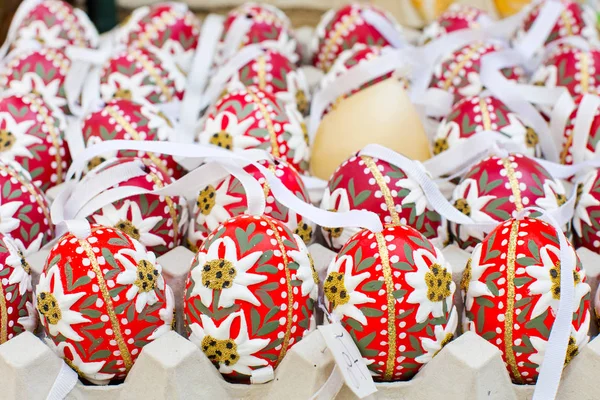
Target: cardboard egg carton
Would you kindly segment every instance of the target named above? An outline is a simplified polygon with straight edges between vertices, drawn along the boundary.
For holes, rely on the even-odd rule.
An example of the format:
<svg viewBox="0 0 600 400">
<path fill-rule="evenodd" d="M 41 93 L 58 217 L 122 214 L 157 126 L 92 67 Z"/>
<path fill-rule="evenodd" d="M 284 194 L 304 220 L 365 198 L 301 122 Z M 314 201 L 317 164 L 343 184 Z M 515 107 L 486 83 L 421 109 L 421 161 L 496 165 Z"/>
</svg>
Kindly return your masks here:
<svg viewBox="0 0 600 400">
<path fill-rule="evenodd" d="M 264 384 L 246 385 L 228 383 L 196 345 L 177 333 L 183 331 L 182 302 L 185 282 L 194 253 L 182 247 L 178 247 L 159 258 L 165 278 L 174 291 L 177 301 L 177 331 L 166 334 L 144 348 L 125 381 L 119 385 L 91 386 L 78 382 L 65 398 L 81 400 L 170 399 L 305 399 L 357 399 L 350 389 L 333 379 L 334 361 L 319 331 L 314 331 L 292 348 L 275 371 L 273 380 Z M 414 400 L 437 398 L 449 400 L 528 400 L 532 398 L 534 387 L 512 384 L 497 348 L 472 332 L 466 332 L 450 343 L 410 381 L 376 384 L 378 391 L 369 399 Z M 38 336 L 26 332 L 0 346 L 0 373 L 3 383 L 1 398 L 20 399 L 47 399 L 64 363 Z M 600 340 L 596 339 L 590 342 L 565 370 L 557 399 L 597 399 L 596 375 L 600 368 Z M 580 248 L 579 252 L 594 294 L 600 272 L 600 256 Z M 458 285 L 469 254 L 450 245 L 443 252 L 453 267 L 453 278 Z M 327 268 L 335 253 L 317 243 L 309 247 L 321 279 L 325 277 Z M 43 268 L 48 252 L 43 250 L 29 258 L 36 282 Z M 462 311 L 462 301 L 459 293 L 455 298 L 455 305 Z"/>
</svg>

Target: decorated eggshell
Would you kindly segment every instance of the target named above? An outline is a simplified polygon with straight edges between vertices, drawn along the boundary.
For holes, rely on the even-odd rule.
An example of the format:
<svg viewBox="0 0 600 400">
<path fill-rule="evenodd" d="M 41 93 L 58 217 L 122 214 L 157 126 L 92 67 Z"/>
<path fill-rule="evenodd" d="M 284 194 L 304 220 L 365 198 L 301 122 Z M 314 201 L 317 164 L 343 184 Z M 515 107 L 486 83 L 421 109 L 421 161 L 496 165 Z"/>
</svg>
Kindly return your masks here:
<svg viewBox="0 0 600 400">
<path fill-rule="evenodd" d="M 236 151 L 252 148 L 258 148 L 268 151 L 274 156 L 288 162 L 302 174 L 307 170 L 310 156 L 310 151 L 306 126 L 301 115 L 292 104 L 286 104 L 277 100 L 273 95 L 261 90 L 256 86 L 230 86 L 230 90 L 215 103 L 208 111 L 198 137 L 200 144 L 212 144 L 230 150 Z"/>
<path fill-rule="evenodd" d="M 245 65 L 238 71 L 237 78 L 242 84 L 246 86 L 255 85 L 261 90 L 274 95 L 278 99 L 288 104 L 294 105 L 302 115 L 307 115 L 310 104 L 310 94 L 306 78 L 302 70 L 296 68 L 295 64 L 286 56 L 281 51 L 273 49 L 265 49 L 265 52 Z"/>
<path fill-rule="evenodd" d="M 575 36 L 580 36 L 586 40 L 591 41 L 598 41 L 598 34 L 596 28 L 596 16 L 593 10 L 588 6 L 573 0 L 560 0 L 564 8 L 546 40 L 546 45 L 557 40 Z M 538 17 L 545 1 L 539 0 L 532 3 L 529 7 L 529 11 L 523 20 L 520 28 L 516 31 L 515 35 L 516 41 L 522 40 Z"/>
<path fill-rule="evenodd" d="M 597 210 L 600 210 L 600 183 L 598 177 L 598 169 L 594 168 L 586 173 L 577 180 L 577 195 L 572 225 L 573 225 L 574 235 L 573 242 L 578 247 L 585 247 L 597 253 L 600 253 L 600 215 Z"/>
<path fill-rule="evenodd" d="M 451 303 L 455 288 L 450 265 L 446 262 L 440 250 L 415 229 L 405 225 L 388 225 L 382 232 L 374 233 L 368 230 L 361 230 L 348 241 L 328 267 L 327 276 L 323 284 L 326 305 L 330 313 L 343 324 L 355 341 L 375 381 L 409 380 L 453 338 L 458 319 L 457 312 Z"/>
<path fill-rule="evenodd" d="M 560 162 L 563 164 L 570 165 L 575 163 L 592 159 L 596 156 L 596 152 L 600 149 L 598 146 L 598 142 L 600 139 L 600 135 L 598 135 L 600 128 L 600 108 L 596 109 L 592 119 L 588 132 L 583 132 L 586 138 L 585 143 L 585 149 L 582 154 L 577 155 L 578 160 L 574 160 L 573 153 L 574 129 L 577 116 L 583 96 L 578 96 L 573 99 L 576 107 L 569 117 L 566 124 L 562 141 L 562 147 L 560 155 Z"/>
<path fill-rule="evenodd" d="M 193 219 L 190 224 L 195 226 L 188 235 L 188 245 L 195 253 L 208 235 L 222 223 L 231 218 L 245 213 L 247 209 L 247 195 L 242 185 L 234 176 L 229 176 L 213 185 L 209 185 L 200 191 L 193 209 Z M 312 222 L 279 203 L 274 197 L 268 183 L 261 172 L 253 164 L 243 168 L 254 177 L 260 184 L 264 191 L 266 202 L 265 214 L 282 222 L 293 232 L 301 238 L 308 245 L 311 241 L 316 225 Z M 267 168 L 293 193 L 302 200 L 310 204 L 310 198 L 299 173 L 288 163 L 279 159 L 275 159 L 271 162 L 264 160 L 257 161 L 263 166 Z"/>
<path fill-rule="evenodd" d="M 73 7 L 65 1 L 57 0 L 45 0 L 37 2 L 28 2 L 32 6 L 21 21 L 16 30 L 16 37 L 11 48 L 18 48 L 28 41 L 36 41 L 45 47 L 63 48 L 67 46 L 84 47 L 95 47 L 98 43 L 98 33 L 95 27 L 84 12 Z"/>
<path fill-rule="evenodd" d="M 514 217 L 517 212 L 527 207 L 534 206 L 549 211 L 556 209 L 566 202 L 565 190 L 561 182 L 555 179 L 536 161 L 521 154 L 510 154 L 506 157 L 489 156 L 473 166 L 461 180 L 459 185 L 455 189 L 452 196 L 452 201 L 457 209 L 469 217 L 476 223 L 499 223 Z M 450 223 L 450 231 L 459 246 L 465 249 L 470 249 L 485 238 L 486 233 L 477 227 Z"/>
<path fill-rule="evenodd" d="M 82 130 L 85 142 L 88 147 L 107 140 L 135 140 L 142 141 L 157 140 L 166 141 L 173 137 L 174 126 L 170 119 L 157 108 L 150 104 L 141 104 L 123 99 L 113 99 L 102 108 L 87 115 L 83 121 Z M 115 157 L 140 156 L 148 158 L 165 173 L 176 178 L 182 176 L 184 169 L 169 156 L 132 150 L 116 150 L 93 158 L 88 163 L 88 170 L 92 169 L 109 159 Z"/>
<path fill-rule="evenodd" d="M 182 197 L 139 194 L 128 197 L 104 206 L 88 218 L 91 222 L 118 229 L 142 243 L 146 248 L 159 256 L 182 243 L 185 236 L 189 215 L 186 200 Z M 105 163 L 85 177 L 92 176 L 96 173 L 127 162 L 137 161 L 140 167 L 145 171 L 146 175 L 136 177 L 120 183 L 115 186 L 120 187 L 126 186 L 143 188 L 150 190 L 157 190 L 172 183 L 173 179 L 159 168 L 148 158 L 121 157 Z"/>
<path fill-rule="evenodd" d="M 556 232 L 552 226 L 538 219 L 526 218 L 520 220 L 511 219 L 501 224 L 476 246 L 469 260 L 461 282 L 461 287 L 465 301 L 465 329 L 476 333 L 498 347 L 513 382 L 519 384 L 532 384 L 536 382 L 545 353 L 550 333 L 558 308 L 560 297 L 560 273 L 559 242 Z M 580 261 L 573 248 L 569 244 L 569 249 L 577 260 L 573 275 L 575 286 L 573 317 L 565 364 L 569 363 L 589 340 L 588 333 L 590 322 L 590 288 L 586 281 L 586 276 Z"/>
<path fill-rule="evenodd" d="M 403 170 L 387 162 L 372 157 L 355 154 L 340 165 L 330 178 L 321 202 L 321 208 L 328 211 L 345 212 L 355 209 L 367 210 L 376 213 L 384 224 L 407 224 L 417 229 L 428 238 L 434 238 L 438 236 L 441 225 L 441 216 L 430 207 L 420 185 Z M 353 235 L 360 230 L 360 227 L 340 227 L 334 228 L 322 227 L 322 233 L 329 247 L 337 251 L 342 248 Z"/>
<path fill-rule="evenodd" d="M 325 72 L 329 70 L 337 58 L 344 50 L 348 50 L 358 43 L 362 43 L 371 46 L 378 46 L 382 47 L 390 44 L 377 28 L 366 21 L 362 14 L 366 9 L 378 14 L 395 27 L 398 36 L 402 36 L 402 30 L 391 14 L 371 4 L 359 3 L 352 3 L 335 10 L 331 10 L 324 14 L 316 28 L 312 46 L 313 54 L 313 64 Z"/>
<path fill-rule="evenodd" d="M 485 55 L 504 50 L 505 46 L 499 42 L 491 40 L 485 41 L 475 41 L 467 45 L 452 53 L 447 54 L 438 62 L 434 68 L 434 72 L 430 83 L 430 87 L 444 90 L 454 95 L 454 101 L 455 103 L 465 97 L 475 96 L 480 94 L 484 89 L 480 77 L 481 58 Z M 524 79 L 524 70 L 520 67 L 516 66 L 503 69 L 502 71 L 505 77 L 510 80 L 519 82 Z"/>
<path fill-rule="evenodd" d="M 531 80 L 534 85 L 543 86 L 551 88 L 558 87 L 565 87 L 573 97 L 587 93 L 598 94 L 600 87 L 600 50 L 594 49 L 587 51 L 582 50 L 573 46 L 566 46 L 562 45 L 557 47 L 550 54 L 544 63 L 540 65 L 533 75 Z"/>
<path fill-rule="evenodd" d="M 485 12 L 475 7 L 464 4 L 454 3 L 424 29 L 423 34 L 420 39 L 421 44 L 426 44 L 431 41 L 452 32 L 464 29 L 476 29 L 480 28 L 480 19 L 490 18 Z"/>
<path fill-rule="evenodd" d="M 481 131 L 496 131 L 506 136 L 506 140 L 522 145 L 527 150 L 525 154 L 529 156 L 540 156 L 540 151 L 538 134 L 530 127 L 526 126 L 519 116 L 498 99 L 492 96 L 475 96 L 462 99 L 453 106 L 449 114 L 443 119 L 436 132 L 433 145 L 433 154 L 436 155 L 451 148 L 459 143 Z"/>
<path fill-rule="evenodd" d="M 200 27 L 200 22 L 193 12 L 192 13 L 184 3 L 164 2 L 136 9 L 131 16 L 119 30 L 117 34 L 120 42 L 126 45 L 141 47 L 151 45 L 164 51 L 171 55 L 180 69 L 188 72 L 198 43 Z"/>
<path fill-rule="evenodd" d="M 55 345 L 57 353 L 83 378 L 94 383 L 103 384 L 125 378 L 144 346 L 170 330 L 174 313 L 174 295 L 162 276 L 162 268 L 156 261 L 156 256 L 137 241 L 118 230 L 100 225 L 91 225 L 91 235 L 84 239 L 79 239 L 71 233 L 63 235 L 49 253 L 46 265 L 36 288 L 36 306 L 46 333 Z"/>
<path fill-rule="evenodd" d="M 8 235 L 0 233 L 0 315 L 0 345 L 26 330 L 33 332 L 37 325 L 37 314 L 33 305 L 31 268 L 25 258 L 22 245 L 14 240 Z"/>
<path fill-rule="evenodd" d="M 241 215 L 227 221 L 208 236 L 193 261 L 186 285 L 184 307 L 186 325 L 191 341 L 197 345 L 229 381 L 248 382 L 253 371 L 265 367 L 276 368 L 290 348 L 314 328 L 313 311 L 318 293 L 318 278 L 310 255 L 301 238 L 293 233 L 281 222 L 267 216 Z"/>
<path fill-rule="evenodd" d="M 0 158 L 5 161 L 15 161 L 23 166 L 30 174 L 33 181 L 45 191 L 49 188 L 62 183 L 71 159 L 66 142 L 63 138 L 66 127 L 65 115 L 58 109 L 53 109 L 40 97 L 34 94 L 15 95 L 0 98 Z"/>
<path fill-rule="evenodd" d="M 39 187 L 32 183 L 31 175 L 17 163 L 0 159 L 0 233 L 12 236 L 26 255 L 32 254 L 40 250 L 40 248 L 54 238 L 54 228 L 51 222 L 49 201 Z"/>
<path fill-rule="evenodd" d="M 72 62 L 63 50 L 47 47 L 36 50 L 14 51 L 7 62 L 0 71 L 0 88 L 11 93 L 24 94 L 36 93 L 41 96 L 49 108 L 59 108 L 65 113 L 69 112 L 65 89 L 65 79 Z"/>
<path fill-rule="evenodd" d="M 163 54 L 148 47 L 132 47 L 121 51 L 112 56 L 104 65 L 101 72 L 100 87 L 101 98 L 105 103 L 116 98 L 136 101 L 147 104 L 166 103 L 182 99 L 186 81 L 185 75 L 176 66 L 174 62 Z"/>
</svg>

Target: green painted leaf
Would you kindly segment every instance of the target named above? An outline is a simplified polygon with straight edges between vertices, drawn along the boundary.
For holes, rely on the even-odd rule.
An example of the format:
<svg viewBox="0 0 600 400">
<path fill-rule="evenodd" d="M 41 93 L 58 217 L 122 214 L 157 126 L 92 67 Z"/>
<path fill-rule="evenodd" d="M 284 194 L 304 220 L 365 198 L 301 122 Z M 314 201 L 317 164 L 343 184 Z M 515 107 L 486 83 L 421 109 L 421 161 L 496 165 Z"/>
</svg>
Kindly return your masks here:
<svg viewBox="0 0 600 400">
<path fill-rule="evenodd" d="M 374 280 L 367 283 L 362 287 L 362 291 L 367 292 L 375 292 L 380 290 L 383 287 L 384 281 Z"/>
<path fill-rule="evenodd" d="M 384 314 L 383 311 L 380 310 L 375 308 L 367 307 L 361 307 L 360 309 L 366 317 L 380 317 Z"/>
</svg>

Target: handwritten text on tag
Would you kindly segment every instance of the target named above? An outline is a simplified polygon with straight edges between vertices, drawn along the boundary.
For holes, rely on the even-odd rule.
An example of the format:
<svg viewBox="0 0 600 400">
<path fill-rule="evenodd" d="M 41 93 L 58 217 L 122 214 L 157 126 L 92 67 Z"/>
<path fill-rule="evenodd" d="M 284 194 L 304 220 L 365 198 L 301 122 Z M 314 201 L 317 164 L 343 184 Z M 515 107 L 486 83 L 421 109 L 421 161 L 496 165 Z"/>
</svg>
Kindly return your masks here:
<svg viewBox="0 0 600 400">
<path fill-rule="evenodd" d="M 318 329 L 322 334 L 329 349 L 332 353 L 338 367 L 342 373 L 345 382 L 349 389 L 353 391 L 355 395 L 362 399 L 377 391 L 371 375 L 355 343 L 350 335 L 339 322 L 327 325 L 319 326 Z"/>
</svg>

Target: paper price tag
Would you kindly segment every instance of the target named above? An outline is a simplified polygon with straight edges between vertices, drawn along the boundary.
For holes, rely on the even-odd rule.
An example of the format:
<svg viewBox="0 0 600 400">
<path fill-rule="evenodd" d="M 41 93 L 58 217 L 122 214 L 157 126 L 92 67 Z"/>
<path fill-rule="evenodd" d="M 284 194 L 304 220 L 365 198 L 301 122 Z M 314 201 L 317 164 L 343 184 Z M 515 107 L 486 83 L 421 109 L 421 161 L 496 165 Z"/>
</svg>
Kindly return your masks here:
<svg viewBox="0 0 600 400">
<path fill-rule="evenodd" d="M 336 364 L 343 376 L 346 384 L 353 392 L 356 396 L 362 399 L 377 391 L 371 375 L 355 343 L 350 335 L 339 322 L 335 322 L 328 325 L 318 326 L 319 331 L 321 332 L 329 349 L 333 354 Z"/>
</svg>

